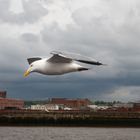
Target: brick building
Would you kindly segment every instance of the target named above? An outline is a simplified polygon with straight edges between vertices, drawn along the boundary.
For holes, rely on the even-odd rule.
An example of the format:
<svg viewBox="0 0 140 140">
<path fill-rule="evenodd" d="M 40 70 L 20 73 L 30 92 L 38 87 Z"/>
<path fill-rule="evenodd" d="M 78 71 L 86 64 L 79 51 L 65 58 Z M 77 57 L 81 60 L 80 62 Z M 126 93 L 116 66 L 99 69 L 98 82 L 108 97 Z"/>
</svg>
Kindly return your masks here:
<svg viewBox="0 0 140 140">
<path fill-rule="evenodd" d="M 63 105 L 67 107 L 74 108 L 79 108 L 86 107 L 92 103 L 87 99 L 73 99 L 59 98 L 52 98 L 50 102 L 53 104 Z"/>
<path fill-rule="evenodd" d="M 140 112 L 140 103 L 134 103 L 133 108 L 134 111 L 139 112 Z"/>
<path fill-rule="evenodd" d="M 11 109 L 15 109 L 13 108 L 19 109 L 23 108 L 24 104 L 24 101 L 23 100 L 15 99 L 6 98 L 6 91 L 0 91 L 0 109 L 8 109 L 6 108 Z"/>
</svg>

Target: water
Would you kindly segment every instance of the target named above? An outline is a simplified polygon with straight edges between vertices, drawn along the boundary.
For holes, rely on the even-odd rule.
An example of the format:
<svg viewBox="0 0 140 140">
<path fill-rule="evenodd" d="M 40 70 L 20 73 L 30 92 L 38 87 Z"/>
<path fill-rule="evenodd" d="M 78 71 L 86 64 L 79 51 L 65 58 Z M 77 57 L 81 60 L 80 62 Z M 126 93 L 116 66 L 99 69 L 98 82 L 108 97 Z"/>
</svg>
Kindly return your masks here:
<svg viewBox="0 0 140 140">
<path fill-rule="evenodd" d="M 140 140 L 140 129 L 138 128 L 97 128 L 79 127 L 0 127 L 0 140 Z"/>
</svg>

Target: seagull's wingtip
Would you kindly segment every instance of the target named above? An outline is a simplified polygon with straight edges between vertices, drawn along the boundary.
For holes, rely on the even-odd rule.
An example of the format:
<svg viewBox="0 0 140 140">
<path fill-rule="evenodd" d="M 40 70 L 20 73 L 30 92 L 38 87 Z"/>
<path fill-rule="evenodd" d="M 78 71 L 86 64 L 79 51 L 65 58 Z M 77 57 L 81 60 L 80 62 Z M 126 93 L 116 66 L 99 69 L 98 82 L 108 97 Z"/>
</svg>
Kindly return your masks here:
<svg viewBox="0 0 140 140">
<path fill-rule="evenodd" d="M 97 65 L 100 66 L 108 66 L 108 64 L 100 63 L 102 62 L 97 62 Z"/>
</svg>

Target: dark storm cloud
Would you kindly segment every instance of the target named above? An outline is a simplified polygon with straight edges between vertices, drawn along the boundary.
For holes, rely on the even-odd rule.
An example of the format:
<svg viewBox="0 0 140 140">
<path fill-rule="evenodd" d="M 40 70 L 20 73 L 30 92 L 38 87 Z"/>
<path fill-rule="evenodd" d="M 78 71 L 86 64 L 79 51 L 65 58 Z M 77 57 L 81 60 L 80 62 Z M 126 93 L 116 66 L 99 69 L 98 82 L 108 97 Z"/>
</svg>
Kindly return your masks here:
<svg viewBox="0 0 140 140">
<path fill-rule="evenodd" d="M 104 98 L 106 94 L 107 96 L 111 94 L 121 87 L 138 86 L 139 86 L 139 79 L 140 77 L 128 77 L 128 76 L 121 78 L 120 77 L 116 78 L 91 78 L 86 78 L 81 76 L 80 74 L 77 73 L 69 75 L 65 75 L 60 78 L 59 76 L 49 77 L 51 76 L 43 76 L 37 77 L 40 75 L 32 75 L 27 79 L 19 79 L 19 81 L 12 82 L 12 87 L 9 81 L 9 83 L 7 83 L 7 88 L 13 87 L 13 89 L 10 93 L 11 96 L 18 96 L 27 99 L 31 98 L 35 99 L 40 97 L 44 98 L 59 97 L 80 98 L 80 97 L 93 99 L 97 99 L 104 100 L 104 99 L 108 100 L 117 100 L 114 98 L 109 99 L 109 96 L 108 97 L 108 99 Z M 22 92 L 20 91 L 22 88 Z M 134 97 L 135 93 L 133 93 Z M 134 98 L 130 99 L 131 100 Z"/>
<path fill-rule="evenodd" d="M 94 10 L 89 11 L 84 7 L 75 11 L 72 15 L 74 20 L 78 27 L 79 28 L 75 28 L 72 24 L 68 26 L 66 31 L 61 30 L 56 24 L 52 25 L 51 28 L 46 27 L 42 32 L 42 36 L 44 41 L 56 49 L 65 50 L 72 52 L 78 52 L 76 53 L 86 54 L 90 56 L 101 60 L 109 65 L 108 67 L 101 70 L 98 68 L 94 68 L 96 71 L 94 77 L 90 81 L 89 79 L 83 84 L 87 85 L 83 89 L 87 89 L 85 96 L 86 95 L 94 93 L 93 97 L 94 96 L 101 97 L 102 94 L 114 92 L 117 89 L 124 87 L 134 86 L 139 87 L 140 85 L 139 75 L 140 71 L 139 72 L 140 67 L 139 62 L 140 58 L 139 54 L 140 50 L 138 46 L 140 42 L 138 38 L 140 33 L 140 29 L 137 25 L 137 16 L 136 12 L 137 8 L 130 14 L 131 9 L 126 12 L 121 9 L 125 17 L 122 22 L 115 25 L 115 20 L 111 17 L 116 15 L 109 16 L 108 13 L 102 13 L 102 15 L 97 17 L 90 12 L 94 12 Z M 93 87 L 93 84 L 88 84 L 88 80 L 89 81 L 97 82 Z M 95 77 L 101 80 L 94 80 Z M 118 16 L 116 20 L 121 20 Z M 129 21 L 129 19 L 133 19 L 133 22 Z M 107 77 L 104 79 L 100 77 Z M 82 92 L 83 90 L 79 90 Z M 92 74 L 89 75 L 92 76 Z"/>
<path fill-rule="evenodd" d="M 110 1 L 100 1 L 97 3 L 90 1 L 91 5 L 87 5 L 76 9 L 71 11 L 71 16 L 73 23 L 66 24 L 66 29 L 62 29 L 57 22 L 53 22 L 49 25 L 41 24 L 41 31 L 35 34 L 31 32 L 24 32 L 17 35 L 17 37 L 3 37 L 1 34 L 0 43 L 0 65 L 3 67 L 0 67 L 0 88 L 7 89 L 11 97 L 15 97 L 27 99 L 58 97 L 80 98 L 80 97 L 103 100 L 123 100 L 128 101 L 135 100 L 140 97 L 138 93 L 140 90 L 140 67 L 139 63 L 140 57 L 140 50 L 139 46 L 140 42 L 139 37 L 140 33 L 139 16 L 140 11 L 137 5 L 138 1 L 133 2 L 129 1 L 127 5 L 123 2 L 119 1 L 114 3 Z M 28 66 L 26 59 L 33 56 L 48 56 L 49 52 L 53 50 L 78 53 L 79 53 L 96 59 L 104 63 L 108 64 L 108 66 L 103 66 L 99 67 L 93 66 L 91 70 L 86 72 L 67 74 L 68 75 L 50 77 L 37 74 L 32 74 L 27 78 L 23 78 L 23 72 Z M 3 0 L 0 4 L 0 15 L 1 21 L 9 23 L 9 26 L 13 27 L 13 23 L 18 23 L 22 29 L 24 22 L 33 23 L 37 23 L 37 21 L 43 22 L 40 17 L 42 17 L 50 12 L 43 8 L 42 4 L 32 0 L 27 1 L 23 1 L 23 5 L 24 13 L 14 14 L 8 10 L 9 6 L 9 0 Z M 57 7 L 57 2 L 54 1 L 50 3 Z M 76 2 L 75 1 L 71 1 L 72 6 L 75 6 Z M 66 19 L 61 18 L 62 22 Z M 66 1 L 60 1 L 64 4 Z M 38 23 L 35 27 L 38 28 Z M 83 3 L 79 1 L 78 3 Z"/>
</svg>

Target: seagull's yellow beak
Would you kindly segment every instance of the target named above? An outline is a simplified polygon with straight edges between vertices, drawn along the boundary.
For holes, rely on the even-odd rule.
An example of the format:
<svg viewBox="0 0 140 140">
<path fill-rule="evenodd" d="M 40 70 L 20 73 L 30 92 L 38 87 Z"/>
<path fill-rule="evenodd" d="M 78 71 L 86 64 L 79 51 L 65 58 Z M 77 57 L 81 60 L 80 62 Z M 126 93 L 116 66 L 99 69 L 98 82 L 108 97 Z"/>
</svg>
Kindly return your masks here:
<svg viewBox="0 0 140 140">
<path fill-rule="evenodd" d="M 27 77 L 30 73 L 30 67 L 26 72 L 25 70 L 24 77 Z"/>
</svg>

